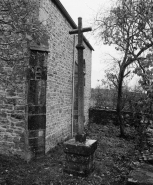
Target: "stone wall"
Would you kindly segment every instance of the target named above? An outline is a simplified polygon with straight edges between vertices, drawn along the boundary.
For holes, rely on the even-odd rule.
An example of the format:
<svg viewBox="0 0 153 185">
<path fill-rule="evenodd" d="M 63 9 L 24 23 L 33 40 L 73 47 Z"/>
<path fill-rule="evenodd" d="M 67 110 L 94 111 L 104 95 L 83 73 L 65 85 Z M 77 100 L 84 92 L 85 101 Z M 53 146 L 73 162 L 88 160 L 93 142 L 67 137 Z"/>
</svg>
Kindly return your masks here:
<svg viewBox="0 0 153 185">
<path fill-rule="evenodd" d="M 19 15 L 22 11 L 22 15 L 31 8 L 36 12 L 38 11 L 38 6 L 35 6 L 36 4 L 31 3 L 27 5 L 21 2 L 20 11 L 15 7 L 19 7 L 17 1 L 9 1 L 10 5 L 6 8 L 6 4 L 2 2 L 0 5 L 0 18 L 5 21 L 3 26 L 1 23 L 0 44 L 0 105 L 0 153 L 10 155 L 19 155 L 25 159 L 28 151 L 28 132 L 27 101 L 27 85 L 28 87 L 27 78 L 27 71 L 29 59 L 29 41 L 33 38 L 29 35 L 29 28 L 28 23 L 31 27 L 31 23 L 29 20 L 29 16 L 31 19 L 31 11 L 27 16 L 23 26 L 21 19 L 19 21 L 19 16 L 14 17 L 13 15 Z M 7 24 L 7 20 L 11 22 L 11 24 Z M 12 6 L 15 11 L 12 11 Z M 11 25 L 18 25 L 17 27 Z M 25 30 L 25 33 L 22 31 Z M 11 10 L 10 12 L 9 7 Z M 26 39 L 25 34 L 27 37 Z"/>
<path fill-rule="evenodd" d="M 25 142 L 25 136 L 24 138 L 25 132 L 26 119 L 25 114 L 25 104 L 26 100 L 25 93 L 25 82 L 21 81 L 17 83 L 20 87 L 20 90 L 15 90 L 9 85 L 5 90 L 2 84 L 1 86 L 0 95 L 1 102 L 0 103 L 0 149 L 1 153 L 7 153 L 23 155 L 25 146 L 24 144 Z"/>
<path fill-rule="evenodd" d="M 69 31 L 73 29 L 66 19 L 54 3 L 51 3 L 51 1 L 46 0 L 41 3 L 45 10 L 45 14 L 42 10 L 40 17 L 44 20 L 46 19 L 46 23 L 48 27 L 50 34 L 50 38 L 49 45 L 50 51 L 48 59 L 48 64 L 47 87 L 47 112 L 46 135 L 46 152 L 53 147 L 59 142 L 66 138 L 71 136 L 72 130 L 72 113 L 73 91 L 73 64 L 77 59 L 77 51 L 75 47 L 76 46 L 77 42 L 77 36 L 75 39 L 74 35 L 69 35 Z M 84 44 L 86 48 L 84 51 L 84 58 L 86 62 L 86 74 L 85 79 L 86 77 L 85 96 L 85 117 L 87 122 L 88 116 L 88 112 L 90 95 L 91 81 L 91 51 L 85 43 Z M 74 38 L 75 40 L 75 46 L 74 45 Z"/>
<path fill-rule="evenodd" d="M 26 94 L 26 61 L 15 61 L 16 63 L 13 67 L 11 63 L 3 62 L 0 59 L 0 63 L 4 65 L 0 68 L 1 73 L 0 76 L 1 76 L 0 91 L 0 153 L 11 154 L 17 154 L 23 156 L 26 147 L 25 142 L 26 144 L 25 138 L 26 133 L 25 129 L 27 124 L 26 115 L 26 103 L 27 99 Z"/>
<path fill-rule="evenodd" d="M 87 49 L 89 50 L 85 50 L 85 54 L 84 57 L 86 60 L 86 69 L 85 80 L 85 84 L 84 99 L 85 97 L 84 101 L 85 101 L 84 103 L 85 107 L 84 112 L 85 110 L 85 118 L 86 124 L 87 124 L 89 117 L 89 109 L 90 105 L 91 89 L 91 61 L 92 55 L 91 50 Z"/>
<path fill-rule="evenodd" d="M 89 111 L 89 117 L 90 121 L 99 124 L 104 124 L 104 125 L 110 122 L 117 124 L 117 114 L 116 110 L 105 109 L 95 108 L 90 108 Z M 133 126 L 138 127 L 141 125 L 139 124 L 145 123 L 146 125 L 149 124 L 152 119 L 151 115 L 149 114 L 143 114 L 138 112 L 134 112 L 124 111 L 122 113 L 122 118 L 124 122 L 124 124 L 127 124 Z"/>
<path fill-rule="evenodd" d="M 94 108 L 90 108 L 89 111 L 89 118 L 91 122 L 94 122 L 98 124 L 104 124 L 104 125 L 108 123 L 110 120 L 113 121 L 114 124 L 117 123 L 117 115 L 115 110 L 109 110 Z"/>
<path fill-rule="evenodd" d="M 47 64 L 47 71 L 46 116 L 45 144 L 45 152 L 47 152 L 59 142 L 71 136 L 72 132 L 72 119 L 73 85 L 73 71 L 74 63 L 77 59 L 77 51 L 75 47 L 77 43 L 77 39 L 73 35 L 69 35 L 69 31 L 73 29 L 71 24 L 67 20 L 63 14 L 52 0 L 43 0 L 39 2 L 41 7 L 39 17 L 49 31 L 49 50 Z M 1 65 L 2 64 L 0 76 L 11 80 L 6 84 L 5 82 L 0 84 L 0 153 L 10 154 L 17 154 L 28 160 L 32 157 L 29 151 L 30 133 L 28 130 L 28 98 L 28 90 L 27 69 L 29 61 L 29 51 L 26 45 L 23 51 L 28 54 L 26 60 L 21 61 L 16 69 L 16 74 L 13 79 L 8 77 L 13 68 L 6 63 L 0 60 Z M 90 96 L 91 78 L 91 49 L 84 43 L 86 49 L 84 51 L 84 58 L 86 62 L 85 89 L 85 120 L 88 121 L 88 112 Z M 37 143 L 38 138 L 34 139 Z M 14 88 L 15 84 L 18 88 Z M 74 38 L 75 40 L 75 46 L 74 43 Z"/>
</svg>

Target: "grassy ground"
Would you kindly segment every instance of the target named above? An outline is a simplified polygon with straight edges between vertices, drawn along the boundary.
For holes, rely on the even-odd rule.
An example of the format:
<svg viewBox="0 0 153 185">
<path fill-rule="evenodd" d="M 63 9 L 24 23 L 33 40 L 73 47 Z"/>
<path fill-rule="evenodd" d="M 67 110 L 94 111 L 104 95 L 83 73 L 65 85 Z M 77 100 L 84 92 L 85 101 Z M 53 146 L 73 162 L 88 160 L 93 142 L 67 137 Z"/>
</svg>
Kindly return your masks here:
<svg viewBox="0 0 153 185">
<path fill-rule="evenodd" d="M 10 157 L 0 156 L 0 180 L 5 178 L 5 185 L 124 185 L 126 181 L 128 175 L 133 163 L 138 159 L 137 142 L 133 128 L 128 127 L 127 130 L 131 137 L 127 140 L 118 137 L 119 135 L 119 128 L 111 123 L 107 125 L 99 125 L 92 123 L 86 130 L 89 138 L 98 140 L 98 147 L 95 154 L 95 170 L 90 176 L 85 178 L 77 177 L 63 173 L 62 167 L 64 163 L 65 157 L 61 144 L 56 147 L 49 153 L 44 157 L 35 161 L 33 161 L 27 164 L 27 163 L 16 157 Z"/>
</svg>

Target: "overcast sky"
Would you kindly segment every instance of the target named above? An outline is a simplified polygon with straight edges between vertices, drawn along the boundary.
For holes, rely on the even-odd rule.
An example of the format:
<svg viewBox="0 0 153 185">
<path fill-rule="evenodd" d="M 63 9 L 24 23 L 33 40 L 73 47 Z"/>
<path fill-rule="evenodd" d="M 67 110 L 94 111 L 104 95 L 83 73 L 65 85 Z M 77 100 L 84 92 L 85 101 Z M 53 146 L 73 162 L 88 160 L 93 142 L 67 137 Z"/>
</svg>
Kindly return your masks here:
<svg viewBox="0 0 153 185">
<path fill-rule="evenodd" d="M 101 10 L 107 10 L 110 6 L 115 0 L 60 0 L 63 5 L 66 9 L 76 24 L 78 23 L 78 17 L 82 17 L 83 23 L 83 27 L 92 27 L 94 17 L 95 17 L 97 13 Z M 106 59 L 108 56 L 108 54 L 112 54 L 111 55 L 116 51 L 108 46 L 106 46 L 100 45 L 95 42 L 97 42 L 96 39 L 91 36 L 91 34 L 86 34 L 87 33 L 84 34 L 89 41 L 93 47 L 95 51 L 93 51 L 92 64 L 92 87 L 96 87 L 98 85 L 98 81 L 96 80 L 100 80 L 102 79 L 104 74 L 104 70 L 106 67 Z"/>
</svg>

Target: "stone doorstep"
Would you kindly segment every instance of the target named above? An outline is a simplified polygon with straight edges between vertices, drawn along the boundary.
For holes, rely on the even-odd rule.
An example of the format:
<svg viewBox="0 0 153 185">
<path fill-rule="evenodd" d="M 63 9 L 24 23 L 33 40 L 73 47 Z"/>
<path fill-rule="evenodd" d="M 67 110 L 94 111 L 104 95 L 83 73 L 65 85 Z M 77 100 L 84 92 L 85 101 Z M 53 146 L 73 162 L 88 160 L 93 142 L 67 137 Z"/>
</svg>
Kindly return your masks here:
<svg viewBox="0 0 153 185">
<path fill-rule="evenodd" d="M 141 166 L 131 171 L 129 175 L 128 180 L 126 185 L 153 185 L 153 166 L 148 164 L 147 164 L 143 163 L 145 164 L 139 165 Z"/>
</svg>

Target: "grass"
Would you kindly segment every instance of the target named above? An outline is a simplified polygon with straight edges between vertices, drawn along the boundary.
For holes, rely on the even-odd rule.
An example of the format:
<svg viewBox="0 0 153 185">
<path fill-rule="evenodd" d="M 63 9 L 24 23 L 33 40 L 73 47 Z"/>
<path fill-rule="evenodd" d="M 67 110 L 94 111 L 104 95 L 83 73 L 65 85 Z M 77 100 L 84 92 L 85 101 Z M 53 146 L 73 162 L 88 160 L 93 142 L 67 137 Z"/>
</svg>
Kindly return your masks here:
<svg viewBox="0 0 153 185">
<path fill-rule="evenodd" d="M 95 153 L 95 169 L 93 173 L 89 176 L 85 178 L 72 176 L 62 172 L 64 171 L 62 169 L 65 159 L 65 155 L 63 152 L 63 144 L 58 145 L 47 154 L 47 155 L 40 159 L 34 160 L 29 163 L 27 163 L 17 157 L 7 157 L 0 154 L 0 182 L 3 178 L 4 183 L 1 182 L 0 184 L 9 185 L 125 185 L 129 172 L 132 168 L 132 162 L 138 161 L 137 140 L 135 131 L 132 127 L 128 127 L 126 131 L 131 136 L 130 139 L 126 140 L 119 137 L 119 127 L 114 125 L 110 123 L 106 125 L 98 125 L 94 123 L 90 123 L 86 131 L 89 138 L 98 140 L 98 147 Z"/>
</svg>

